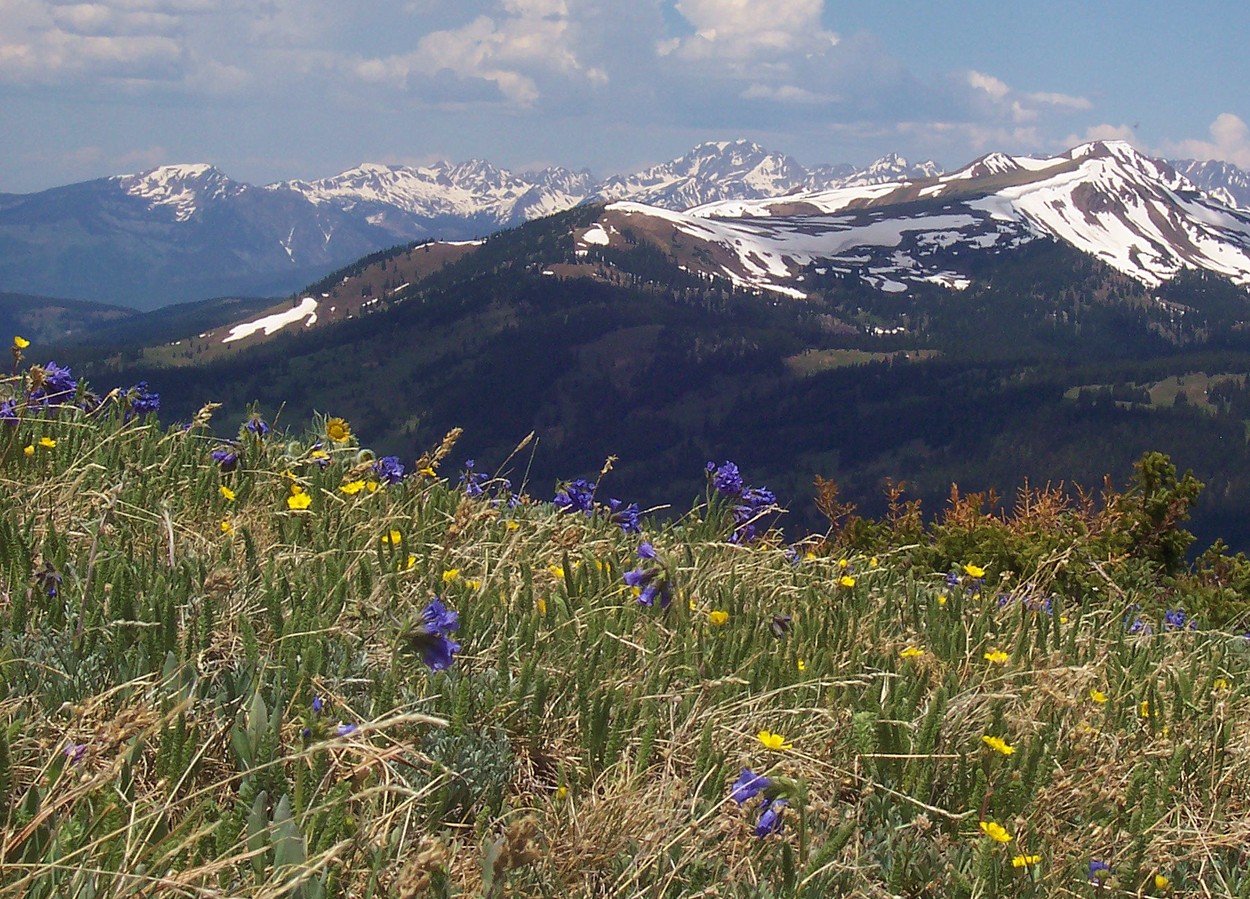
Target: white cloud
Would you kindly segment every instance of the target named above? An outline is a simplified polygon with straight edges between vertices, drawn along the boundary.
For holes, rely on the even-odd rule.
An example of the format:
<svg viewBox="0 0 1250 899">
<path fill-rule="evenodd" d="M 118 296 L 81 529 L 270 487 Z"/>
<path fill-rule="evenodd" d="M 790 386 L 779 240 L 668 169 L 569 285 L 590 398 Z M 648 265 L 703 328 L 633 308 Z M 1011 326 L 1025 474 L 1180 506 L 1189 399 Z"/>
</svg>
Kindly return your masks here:
<svg viewBox="0 0 1250 899">
<path fill-rule="evenodd" d="M 1001 80 L 991 75 L 969 69 L 966 76 L 968 84 L 975 89 L 983 91 L 995 100 L 1003 100 L 1010 92 L 1010 88 Z"/>
<path fill-rule="evenodd" d="M 1080 135 L 1069 135 L 1065 142 L 1070 146 L 1093 141 L 1116 141 L 1135 142 L 1136 138 L 1134 129 L 1127 124 L 1115 125 L 1108 123 L 1101 123 L 1089 127 Z"/>
<path fill-rule="evenodd" d="M 785 84 L 778 86 L 774 86 L 757 83 L 753 83 L 739 95 L 744 99 L 753 100 L 759 99 L 791 104 L 809 104 L 830 102 L 837 98 L 832 95 L 815 92 L 795 85 Z"/>
<path fill-rule="evenodd" d="M 1025 95 L 1032 102 L 1059 108 L 1074 110 L 1092 110 L 1092 103 L 1086 98 L 1054 92 L 1034 92 Z"/>
<path fill-rule="evenodd" d="M 777 59 L 799 54 L 818 54 L 837 44 L 839 36 L 821 27 L 822 0 L 787 0 L 783 4 L 770 0 L 677 0 L 676 9 L 695 29 L 694 35 L 662 41 L 656 48 L 661 55 L 674 55 L 693 60 L 706 59 L 745 64 L 760 59 Z"/>
<path fill-rule="evenodd" d="M 401 89 L 420 91 L 431 86 L 431 79 L 447 72 L 459 79 L 491 83 L 506 102 L 521 107 L 533 106 L 541 97 L 540 76 L 554 74 L 569 78 L 574 76 L 592 84 L 603 84 L 609 79 L 603 68 L 583 65 L 576 54 L 567 5 L 563 0 L 503 0 L 498 8 L 502 15 L 480 15 L 463 27 L 434 31 L 422 36 L 411 53 L 359 60 L 353 67 L 354 74 L 365 81 L 389 83 Z"/>
<path fill-rule="evenodd" d="M 1250 169 L 1250 127 L 1241 118 L 1231 113 L 1220 113 L 1209 127 L 1210 141 L 1190 139 L 1167 145 L 1166 154 L 1172 157 L 1182 157 L 1203 160 L 1220 160 L 1229 162 L 1241 168 Z"/>
</svg>

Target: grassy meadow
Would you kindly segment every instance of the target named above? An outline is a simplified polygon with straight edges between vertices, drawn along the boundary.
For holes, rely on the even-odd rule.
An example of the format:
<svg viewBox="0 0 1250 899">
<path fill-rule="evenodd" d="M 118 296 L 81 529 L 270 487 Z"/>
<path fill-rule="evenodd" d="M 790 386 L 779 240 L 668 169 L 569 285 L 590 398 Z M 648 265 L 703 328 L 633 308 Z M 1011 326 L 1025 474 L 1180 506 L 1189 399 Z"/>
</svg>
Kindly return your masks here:
<svg viewBox="0 0 1250 899">
<path fill-rule="evenodd" d="M 934 519 L 900 500 L 882 521 L 858 520 L 829 483 L 818 485 L 830 530 L 810 537 L 785 532 L 785 515 L 720 459 L 708 471 L 708 493 L 653 517 L 614 501 L 610 460 L 595 484 L 525 484 L 525 454 L 469 464 L 454 432 L 419 460 L 377 459 L 339 417 L 297 422 L 215 421 L 210 403 L 191 422 L 163 423 L 144 384 L 94 397 L 59 366 L 29 366 L 15 342 L 13 376 L 0 381 L 0 835 L 0 895 L 42 897 L 183 896 L 198 897 L 1250 896 L 1250 641 L 1246 636 L 1247 563 L 1216 550 L 1188 564 L 1183 512 L 1199 487 L 1157 456 L 1142 459 L 1135 482 L 1089 497 L 1029 492 L 1004 513 L 983 497 L 958 497 Z"/>
</svg>

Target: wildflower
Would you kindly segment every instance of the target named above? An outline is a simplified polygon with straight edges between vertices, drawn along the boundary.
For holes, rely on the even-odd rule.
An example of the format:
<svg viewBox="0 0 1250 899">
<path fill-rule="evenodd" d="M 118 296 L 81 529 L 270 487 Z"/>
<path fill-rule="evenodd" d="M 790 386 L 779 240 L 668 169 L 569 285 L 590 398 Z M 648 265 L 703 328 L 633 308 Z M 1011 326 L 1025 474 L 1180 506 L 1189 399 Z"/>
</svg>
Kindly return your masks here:
<svg viewBox="0 0 1250 899">
<path fill-rule="evenodd" d="M 227 519 L 223 519 L 220 523 L 220 531 L 224 534 L 230 534 L 233 530 L 233 524 Z"/>
<path fill-rule="evenodd" d="M 609 498 L 609 520 L 618 525 L 623 533 L 639 533 L 641 529 L 640 524 L 640 510 L 636 502 L 626 506 L 621 500 L 614 498 Z"/>
<path fill-rule="evenodd" d="M 39 442 L 39 446 L 46 448 L 55 448 L 57 444 L 56 439 L 45 436 L 40 438 Z"/>
<path fill-rule="evenodd" d="M 414 554 L 409 554 L 406 559 L 406 563 L 404 566 L 404 570 L 411 570 L 415 565 L 417 561 L 417 556 Z"/>
<path fill-rule="evenodd" d="M 538 598 L 536 601 L 536 608 L 540 616 L 545 616 L 547 613 L 547 604 L 544 598 Z"/>
<path fill-rule="evenodd" d="M 645 542 L 639 545 L 637 552 L 640 560 L 653 561 L 658 563 L 652 566 L 640 565 L 636 568 L 624 573 L 623 578 L 626 585 L 637 590 L 637 603 L 651 607 L 658 595 L 660 600 L 661 608 L 667 610 L 673 598 L 669 574 L 666 566 L 659 561 L 652 545 Z"/>
<path fill-rule="evenodd" d="M 17 399 L 11 398 L 0 403 L 0 421 L 16 422 L 18 420 L 17 407 Z"/>
<path fill-rule="evenodd" d="M 556 798 L 559 800 L 563 800 L 567 798 L 568 792 L 568 788 L 564 785 L 560 785 L 556 791 Z"/>
<path fill-rule="evenodd" d="M 331 460 L 329 453 L 322 449 L 319 444 L 312 449 L 309 459 L 321 469 L 325 468 L 330 464 Z"/>
<path fill-rule="evenodd" d="M 45 560 L 43 569 L 34 573 L 34 579 L 36 586 L 43 590 L 48 599 L 55 599 L 59 594 L 59 588 L 62 583 L 63 578 L 50 562 Z"/>
<path fill-rule="evenodd" d="M 122 401 L 126 408 L 126 416 L 140 416 L 159 411 L 160 405 L 160 397 L 158 393 L 150 390 L 147 381 L 140 381 L 122 395 Z"/>
<path fill-rule="evenodd" d="M 219 493 L 226 501 L 231 502 L 236 501 L 236 493 L 229 487 L 225 485 L 221 485 L 219 488 Z"/>
<path fill-rule="evenodd" d="M 26 457 L 33 457 L 35 450 L 33 444 L 29 444 L 23 448 L 23 452 Z"/>
<path fill-rule="evenodd" d="M 1153 631 L 1149 624 L 1136 614 L 1141 607 L 1135 603 L 1127 607 L 1123 620 L 1124 626 L 1128 633 L 1133 634 L 1149 634 Z"/>
<path fill-rule="evenodd" d="M 806 663 L 804 659 L 798 658 L 796 663 L 797 671 L 802 672 L 806 670 Z"/>
<path fill-rule="evenodd" d="M 445 584 L 450 583 L 460 578 L 460 569 L 452 569 L 444 570 L 442 574 L 442 579 Z"/>
<path fill-rule="evenodd" d="M 925 655 L 925 650 L 914 646 L 909 646 L 900 651 L 900 656 L 905 659 L 921 657 L 921 656 Z"/>
<path fill-rule="evenodd" d="M 756 523 L 761 516 L 776 509 L 776 496 L 766 488 L 746 488 L 739 494 L 740 503 L 734 506 L 732 511 L 736 528 L 729 540 L 734 543 L 749 543 L 754 541 L 757 535 L 757 527 Z"/>
<path fill-rule="evenodd" d="M 1166 611 L 1164 629 L 1167 630 L 1175 630 L 1196 629 L 1196 623 L 1189 619 L 1188 615 L 1184 612 L 1183 608 Z"/>
<path fill-rule="evenodd" d="M 355 495 L 365 489 L 365 480 L 356 480 L 347 483 L 340 486 L 339 490 L 347 495 Z"/>
<path fill-rule="evenodd" d="M 592 514 L 593 508 L 593 495 L 598 484 L 592 484 L 584 479 L 577 480 L 561 485 L 553 498 L 553 504 L 563 512 L 570 512 L 579 511 L 588 516 Z"/>
<path fill-rule="evenodd" d="M 565 572 L 562 566 L 553 564 L 547 566 L 547 570 L 552 576 L 558 580 L 562 580 L 565 576 Z"/>
<path fill-rule="evenodd" d="M 339 443 L 345 442 L 351 439 L 352 433 L 349 424 L 341 418 L 336 417 L 329 419 L 326 423 L 325 432 L 328 439 L 334 442 Z"/>
<path fill-rule="evenodd" d="M 28 348 L 30 345 L 30 341 L 20 336 L 13 336 L 13 347 L 19 350 Z"/>
<path fill-rule="evenodd" d="M 253 414 L 244 425 L 245 429 L 257 437 L 262 438 L 268 435 L 271 430 L 270 426 L 257 414 Z"/>
<path fill-rule="evenodd" d="M 1230 682 L 1225 678 L 1221 677 L 1215 679 L 1212 684 L 1212 688 L 1216 691 L 1222 692 L 1230 689 Z"/>
<path fill-rule="evenodd" d="M 780 831 L 783 823 L 782 817 L 784 808 L 787 804 L 786 800 L 782 799 L 765 800 L 765 802 L 761 807 L 761 815 L 753 831 L 756 837 L 762 839 L 769 835 Z"/>
<path fill-rule="evenodd" d="M 1170 888 L 1170 879 L 1161 873 L 1155 873 L 1153 877 L 1153 883 L 1156 890 L 1164 891 Z"/>
<path fill-rule="evenodd" d="M 732 462 L 727 461 L 718 466 L 713 462 L 708 461 L 706 468 L 711 480 L 712 486 L 721 493 L 730 496 L 740 496 L 745 486 L 737 465 Z"/>
<path fill-rule="evenodd" d="M 944 606 L 948 602 L 948 598 L 947 594 L 943 593 L 938 596 L 937 601 L 939 606 Z"/>
<path fill-rule="evenodd" d="M 86 753 L 87 749 L 87 745 L 82 743 L 76 743 L 70 742 L 64 749 L 64 754 L 70 765 L 76 766 L 80 764 Z"/>
<path fill-rule="evenodd" d="M 475 459 L 467 459 L 464 464 L 464 468 L 458 480 L 467 496 L 479 496 L 484 492 L 481 484 L 489 477 L 484 473 L 475 471 Z M 432 470 L 429 476 L 433 476 Z"/>
<path fill-rule="evenodd" d="M 748 801 L 771 786 L 771 781 L 766 777 L 756 774 L 749 769 L 744 767 L 731 792 L 730 798 L 740 805 Z"/>
<path fill-rule="evenodd" d="M 772 616 L 769 627 L 771 632 L 775 637 L 779 638 L 787 634 L 790 628 L 792 620 L 791 616 L 787 614 L 776 614 Z"/>
<path fill-rule="evenodd" d="M 729 614 L 727 611 L 719 610 L 711 610 L 708 615 L 709 620 L 712 625 L 719 626 L 726 624 L 729 619 Z"/>
<path fill-rule="evenodd" d="M 422 611 L 422 625 L 408 632 L 407 640 L 411 648 L 420 655 L 425 664 L 433 671 L 445 670 L 450 667 L 454 660 L 454 654 L 460 650 L 460 644 L 450 639 L 448 635 L 459 629 L 459 617 L 457 612 L 449 609 L 439 598 L 434 597 Z"/>
<path fill-rule="evenodd" d="M 761 730 L 757 735 L 758 740 L 762 743 L 765 748 L 774 751 L 782 751 L 792 749 L 793 745 L 787 741 L 782 735 L 771 732 L 767 730 Z"/>
<path fill-rule="evenodd" d="M 1018 855 L 1012 858 L 1012 864 L 1014 868 L 1023 868 L 1038 864 L 1042 859 L 1040 855 Z"/>
<path fill-rule="evenodd" d="M 1007 652 L 1000 650 L 995 650 L 984 653 L 984 659 L 994 664 L 1004 664 L 1011 658 Z"/>
<path fill-rule="evenodd" d="M 1006 829 L 996 822 L 990 821 L 981 821 L 979 824 L 981 830 L 989 837 L 996 842 L 1004 844 L 1013 841 L 1013 836 Z"/>
<path fill-rule="evenodd" d="M 311 703 L 311 707 L 314 714 L 320 714 L 324 708 L 324 700 L 320 695 L 313 698 Z"/>
<path fill-rule="evenodd" d="M 842 570 L 846 570 L 850 565 L 849 559 L 844 558 L 840 558 L 838 563 L 838 567 Z"/>
<path fill-rule="evenodd" d="M 36 366 L 31 369 L 32 388 L 28 396 L 28 400 L 42 406 L 52 399 L 64 400 L 76 393 L 78 384 L 68 368 L 60 366 L 51 361 L 42 367 Z"/>
<path fill-rule="evenodd" d="M 1015 748 L 999 737 L 988 735 L 983 735 L 982 742 L 988 747 L 1008 757 L 1015 752 Z"/>
<path fill-rule="evenodd" d="M 1089 692 L 1090 699 L 1094 702 L 1100 704 L 1104 704 L 1109 700 L 1106 694 L 1096 688 L 1091 688 Z"/>
<path fill-rule="evenodd" d="M 1152 717 L 1153 713 L 1148 700 L 1144 700 L 1140 703 L 1139 712 L 1140 717 L 1145 718 Z"/>
<path fill-rule="evenodd" d="M 380 481 L 384 482 L 388 485 L 393 485 L 401 482 L 404 476 L 404 466 L 396 456 L 387 456 L 375 461 L 373 471 Z"/>
<path fill-rule="evenodd" d="M 952 588 L 959 585 L 959 575 L 954 571 L 950 571 L 946 576 L 946 585 Z"/>
<path fill-rule="evenodd" d="M 853 588 L 856 583 L 856 578 L 849 575 L 842 575 L 839 580 L 839 586 L 846 589 Z"/>
<path fill-rule="evenodd" d="M 1109 864 L 1101 860 L 1091 859 L 1088 864 L 1088 879 L 1093 883 L 1100 886 L 1112 873 L 1112 869 Z"/>
<path fill-rule="evenodd" d="M 221 472 L 232 472 L 238 467 L 239 456 L 237 452 L 230 449 L 223 448 L 215 450 L 210 453 L 210 457 L 219 464 Z"/>
<path fill-rule="evenodd" d="M 520 525 L 517 521 L 513 520 L 509 520 L 505 522 L 505 527 L 507 530 L 512 531 L 519 529 Z"/>
<path fill-rule="evenodd" d="M 656 559 L 657 557 L 654 547 L 648 542 L 642 542 L 637 549 L 637 554 L 640 559 Z"/>
<path fill-rule="evenodd" d="M 358 730 L 359 726 L 353 723 L 340 723 L 336 728 L 336 734 L 341 737 L 350 735 Z"/>
<path fill-rule="evenodd" d="M 289 509 L 294 510 L 301 510 L 308 509 L 311 504 L 311 496 L 305 492 L 303 488 L 296 484 L 291 486 L 291 493 L 287 498 L 287 504 Z"/>
<path fill-rule="evenodd" d="M 975 579 L 979 579 L 984 577 L 986 573 L 985 569 L 979 566 L 971 564 L 966 564 L 964 567 L 964 573 L 969 577 Z"/>
<path fill-rule="evenodd" d="M 874 556 L 869 559 L 869 565 L 871 568 L 875 568 L 879 566 L 879 562 L 878 557 Z"/>
</svg>

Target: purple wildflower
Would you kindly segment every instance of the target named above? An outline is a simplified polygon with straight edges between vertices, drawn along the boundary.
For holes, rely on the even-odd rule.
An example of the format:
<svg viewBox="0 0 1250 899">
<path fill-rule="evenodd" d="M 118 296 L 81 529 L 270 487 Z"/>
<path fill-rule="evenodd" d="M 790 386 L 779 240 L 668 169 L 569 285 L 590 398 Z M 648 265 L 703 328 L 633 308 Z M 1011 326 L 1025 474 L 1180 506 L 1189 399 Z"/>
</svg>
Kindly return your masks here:
<svg viewBox="0 0 1250 899">
<path fill-rule="evenodd" d="M 593 507 L 593 497 L 597 484 L 593 484 L 581 478 L 558 487 L 552 503 L 564 512 L 581 512 L 588 516 L 592 515 Z"/>
<path fill-rule="evenodd" d="M 17 399 L 11 398 L 0 403 L 0 421 L 6 421 L 15 422 L 18 420 L 17 407 Z"/>
<path fill-rule="evenodd" d="M 237 469 L 239 460 L 239 452 L 226 448 L 213 450 L 210 455 L 212 459 L 218 463 L 222 472 L 231 472 Z"/>
<path fill-rule="evenodd" d="M 71 742 L 64 748 L 64 753 L 69 763 L 75 766 L 79 765 L 84 757 L 87 750 L 87 745 L 82 743 L 75 743 Z"/>
<path fill-rule="evenodd" d="M 731 792 L 730 798 L 740 805 L 751 799 L 771 786 L 771 781 L 766 777 L 756 774 L 749 769 L 744 767 Z"/>
<path fill-rule="evenodd" d="M 713 487 L 719 492 L 725 495 L 736 497 L 742 494 L 745 485 L 737 465 L 730 461 L 725 461 L 719 467 L 713 462 L 709 461 L 706 466 Z"/>
<path fill-rule="evenodd" d="M 1175 630 L 1196 629 L 1196 622 L 1192 621 L 1182 608 L 1178 608 L 1174 610 L 1170 610 L 1165 613 L 1165 630 Z"/>
<path fill-rule="evenodd" d="M 765 800 L 761 808 L 761 815 L 754 829 L 754 835 L 758 838 L 762 839 L 781 830 L 783 811 L 787 803 L 784 799 Z"/>
<path fill-rule="evenodd" d="M 257 414 L 253 414 L 245 424 L 244 428 L 256 436 L 262 438 L 268 435 L 271 429 L 269 425 Z"/>
<path fill-rule="evenodd" d="M 433 671 L 445 670 L 453 664 L 455 653 L 461 649 L 460 644 L 450 639 L 447 635 L 459 629 L 459 617 L 457 612 L 449 609 L 437 596 L 422 611 L 423 625 L 410 632 L 410 642 L 427 666 Z"/>
<path fill-rule="evenodd" d="M 159 394 L 150 390 L 147 381 L 140 381 L 126 392 L 124 400 L 128 408 L 128 414 L 140 416 L 159 411 L 160 405 L 160 398 Z"/>
<path fill-rule="evenodd" d="M 312 699 L 311 707 L 314 714 L 320 714 L 324 708 L 324 700 L 321 696 L 317 696 Z"/>
<path fill-rule="evenodd" d="M 1110 877 L 1113 872 L 1111 866 L 1107 863 L 1103 861 L 1095 859 L 1091 859 L 1088 864 L 1088 878 L 1093 884 L 1102 885 L 1106 879 Z"/>
<path fill-rule="evenodd" d="M 396 456 L 385 456 L 375 462 L 373 468 L 374 474 L 382 481 L 389 485 L 393 485 L 403 481 L 405 468 Z"/>
<path fill-rule="evenodd" d="M 34 578 L 36 585 L 43 590 L 48 599 L 55 599 L 59 593 L 59 588 L 62 583 L 63 579 L 50 562 L 45 561 L 43 569 L 35 573 Z"/>
<path fill-rule="evenodd" d="M 464 464 L 464 469 L 460 475 L 459 482 L 467 496 L 474 497 L 482 495 L 484 491 L 481 483 L 489 478 L 485 473 L 475 471 L 475 459 L 467 459 Z"/>
<path fill-rule="evenodd" d="M 652 544 L 648 542 L 643 542 L 638 546 L 637 554 L 640 559 L 656 559 L 657 557 L 655 550 Z"/>
<path fill-rule="evenodd" d="M 445 633 L 459 630 L 459 617 L 457 612 L 448 608 L 439 598 L 435 596 L 427 605 L 421 614 L 429 630 Z"/>
<path fill-rule="evenodd" d="M 640 524 L 640 510 L 636 502 L 626 506 L 620 499 L 612 498 L 609 501 L 609 517 L 611 521 L 619 526 L 623 533 L 639 533 L 641 529 Z"/>
<path fill-rule="evenodd" d="M 341 737 L 350 735 L 358 730 L 359 726 L 353 723 L 342 723 L 336 726 L 336 734 Z"/>
</svg>

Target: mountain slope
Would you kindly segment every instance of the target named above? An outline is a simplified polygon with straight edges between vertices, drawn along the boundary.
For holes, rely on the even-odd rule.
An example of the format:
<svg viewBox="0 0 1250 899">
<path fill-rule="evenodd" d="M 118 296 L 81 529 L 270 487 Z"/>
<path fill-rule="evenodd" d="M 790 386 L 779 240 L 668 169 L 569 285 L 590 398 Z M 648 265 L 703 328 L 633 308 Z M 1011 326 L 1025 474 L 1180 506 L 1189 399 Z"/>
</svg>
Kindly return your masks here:
<svg viewBox="0 0 1250 899">
<path fill-rule="evenodd" d="M 1043 237 L 1062 241 L 1149 286 L 1156 286 L 1185 269 L 1201 269 L 1224 275 L 1239 284 L 1250 284 L 1250 212 L 1231 208 L 1202 193 L 1164 163 L 1147 158 L 1122 142 L 1095 142 L 1050 159 L 988 155 L 955 172 L 923 181 L 885 183 L 767 199 L 720 201 L 679 213 L 626 202 L 608 205 L 600 221 L 581 238 L 583 246 L 623 246 L 640 235 L 664 247 L 680 246 L 679 256 L 687 268 L 733 279 L 738 285 L 804 298 L 814 276 L 856 276 L 884 291 L 899 292 L 915 285 L 935 283 L 959 290 L 967 286 L 980 256 L 1006 252 Z"/>
</svg>

